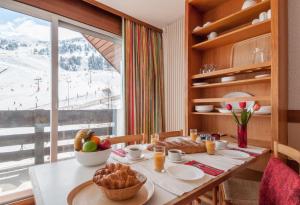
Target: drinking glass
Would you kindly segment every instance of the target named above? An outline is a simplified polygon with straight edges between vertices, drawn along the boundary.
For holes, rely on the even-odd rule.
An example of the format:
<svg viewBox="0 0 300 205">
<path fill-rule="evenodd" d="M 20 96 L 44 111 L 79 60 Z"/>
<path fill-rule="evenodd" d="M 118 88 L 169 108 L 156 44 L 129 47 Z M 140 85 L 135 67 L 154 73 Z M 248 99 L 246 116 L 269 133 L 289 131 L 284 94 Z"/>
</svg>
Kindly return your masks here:
<svg viewBox="0 0 300 205">
<path fill-rule="evenodd" d="M 192 141 L 196 141 L 197 137 L 197 129 L 190 129 L 190 137 Z"/>
<path fill-rule="evenodd" d="M 151 137 L 151 144 L 154 145 L 155 145 L 158 140 L 159 142 L 159 136 L 156 132 L 155 134 L 152 134 Z"/>
<path fill-rule="evenodd" d="M 265 54 L 263 49 L 261 48 L 255 48 L 253 54 L 253 63 L 256 64 L 262 63 L 265 62 Z"/>
<path fill-rule="evenodd" d="M 210 136 L 206 138 L 206 143 L 205 141 L 207 152 L 209 155 L 214 155 L 215 153 L 215 138 Z"/>
<path fill-rule="evenodd" d="M 159 146 L 155 145 L 153 150 L 154 150 L 153 160 L 154 164 L 154 170 L 160 172 L 164 172 L 165 155 L 165 151 L 166 151 L 164 146 Z"/>
</svg>

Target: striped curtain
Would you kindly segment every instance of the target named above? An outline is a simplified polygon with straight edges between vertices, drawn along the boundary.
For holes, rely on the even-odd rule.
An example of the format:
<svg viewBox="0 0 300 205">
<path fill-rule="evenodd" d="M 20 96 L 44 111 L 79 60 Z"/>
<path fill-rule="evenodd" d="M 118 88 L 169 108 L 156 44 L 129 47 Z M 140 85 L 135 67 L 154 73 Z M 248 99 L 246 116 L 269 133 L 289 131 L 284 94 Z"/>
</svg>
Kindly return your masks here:
<svg viewBox="0 0 300 205">
<path fill-rule="evenodd" d="M 149 141 L 149 136 L 153 133 L 164 131 L 165 127 L 164 116 L 164 103 L 163 72 L 163 59 L 162 34 L 145 27 L 129 20 L 124 20 L 124 28 L 125 64 L 125 121 L 127 134 L 139 134 L 144 133 Z"/>
</svg>

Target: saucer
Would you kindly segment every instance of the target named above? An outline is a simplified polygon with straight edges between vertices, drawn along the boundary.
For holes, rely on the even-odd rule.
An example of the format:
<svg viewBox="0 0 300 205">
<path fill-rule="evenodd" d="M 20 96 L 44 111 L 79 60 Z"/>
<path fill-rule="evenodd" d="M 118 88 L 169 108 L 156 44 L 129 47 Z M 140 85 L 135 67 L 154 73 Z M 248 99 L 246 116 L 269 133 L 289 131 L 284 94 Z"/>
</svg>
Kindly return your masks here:
<svg viewBox="0 0 300 205">
<path fill-rule="evenodd" d="M 182 163 L 188 160 L 184 159 L 184 157 L 182 157 L 180 161 L 174 161 L 169 158 L 170 157 L 166 157 L 169 162 L 174 163 Z"/>
<path fill-rule="evenodd" d="M 127 153 L 126 158 L 132 161 L 138 161 L 144 159 L 144 154 L 143 154 L 138 158 L 134 158 L 130 157 Z"/>
</svg>

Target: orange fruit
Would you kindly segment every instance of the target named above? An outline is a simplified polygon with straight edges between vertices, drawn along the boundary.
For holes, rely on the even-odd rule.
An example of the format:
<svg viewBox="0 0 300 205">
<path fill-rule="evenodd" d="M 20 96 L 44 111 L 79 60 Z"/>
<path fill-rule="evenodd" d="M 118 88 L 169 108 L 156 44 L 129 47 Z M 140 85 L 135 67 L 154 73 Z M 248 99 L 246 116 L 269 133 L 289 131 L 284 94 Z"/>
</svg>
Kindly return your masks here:
<svg viewBox="0 0 300 205">
<path fill-rule="evenodd" d="M 94 142 L 95 144 L 99 145 L 101 140 L 100 139 L 98 136 L 92 136 L 90 139 L 90 141 Z"/>
</svg>

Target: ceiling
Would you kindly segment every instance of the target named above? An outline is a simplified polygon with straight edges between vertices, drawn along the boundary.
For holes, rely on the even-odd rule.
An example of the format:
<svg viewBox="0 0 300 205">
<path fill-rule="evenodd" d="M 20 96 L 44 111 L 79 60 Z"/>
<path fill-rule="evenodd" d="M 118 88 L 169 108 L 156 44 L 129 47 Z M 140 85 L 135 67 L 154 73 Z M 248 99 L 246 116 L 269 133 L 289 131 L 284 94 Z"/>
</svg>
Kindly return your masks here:
<svg viewBox="0 0 300 205">
<path fill-rule="evenodd" d="M 97 1 L 129 15 L 135 18 L 157 27 L 162 28 L 178 19 L 184 15 L 184 0 L 97 0 Z"/>
</svg>

